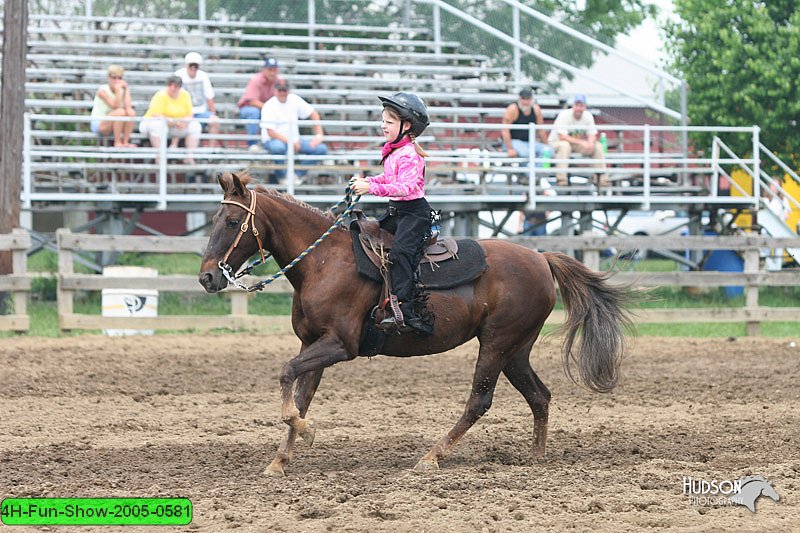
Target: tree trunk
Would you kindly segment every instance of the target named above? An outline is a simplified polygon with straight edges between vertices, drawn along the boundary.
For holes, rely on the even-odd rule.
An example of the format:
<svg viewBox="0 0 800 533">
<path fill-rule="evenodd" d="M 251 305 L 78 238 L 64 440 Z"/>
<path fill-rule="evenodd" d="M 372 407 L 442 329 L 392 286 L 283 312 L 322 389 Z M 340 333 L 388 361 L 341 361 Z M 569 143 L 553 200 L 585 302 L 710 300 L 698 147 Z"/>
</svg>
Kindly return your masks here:
<svg viewBox="0 0 800 533">
<path fill-rule="evenodd" d="M 27 0 L 4 0 L 4 33 L 2 67 L 2 76 L 0 83 L 0 234 L 10 233 L 13 228 L 18 227 L 20 210 L 20 192 L 22 157 L 23 129 L 28 12 Z M 0 252 L 0 274 L 12 273 L 12 252 Z M 8 294 L 2 293 L 0 297 L 0 306 L 5 307 Z"/>
</svg>

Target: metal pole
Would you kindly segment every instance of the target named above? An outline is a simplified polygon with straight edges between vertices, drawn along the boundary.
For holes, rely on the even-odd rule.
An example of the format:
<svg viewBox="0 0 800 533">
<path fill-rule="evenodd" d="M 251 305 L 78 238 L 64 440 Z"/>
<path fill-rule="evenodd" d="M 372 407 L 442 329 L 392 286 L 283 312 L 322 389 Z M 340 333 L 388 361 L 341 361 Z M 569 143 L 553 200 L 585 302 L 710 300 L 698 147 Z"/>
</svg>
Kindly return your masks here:
<svg viewBox="0 0 800 533">
<path fill-rule="evenodd" d="M 206 29 L 205 22 L 207 21 L 206 4 L 206 0 L 199 0 L 198 5 L 198 11 L 199 29 L 201 33 L 206 34 Z M 211 44 L 208 39 L 204 36 L 204 40 L 207 46 L 210 46 Z"/>
<path fill-rule="evenodd" d="M 710 189 L 712 197 L 716 197 L 718 196 L 720 173 L 720 167 L 718 161 L 720 156 L 719 139 L 715 136 L 712 142 L 712 169 Z"/>
<path fill-rule="evenodd" d="M 295 156 L 294 141 L 290 139 L 287 145 L 286 173 L 287 181 L 287 193 L 291 195 L 295 195 L 295 183 L 296 179 L 295 172 Z"/>
<path fill-rule="evenodd" d="M 403 26 L 407 29 L 411 28 L 411 24 L 412 0 L 404 0 L 403 19 Z"/>
<path fill-rule="evenodd" d="M 30 197 L 32 186 L 31 155 L 31 124 L 30 113 L 25 112 L 23 116 L 24 127 L 23 132 L 23 180 L 22 209 L 30 210 L 32 206 L 32 202 Z"/>
<path fill-rule="evenodd" d="M 536 205 L 536 182 L 537 178 L 536 169 L 535 144 L 537 124 L 530 122 L 528 130 L 529 151 L 528 172 L 529 183 L 528 185 L 529 201 L 528 203 L 532 210 Z"/>
<path fill-rule="evenodd" d="M 651 161 L 651 138 L 650 125 L 645 123 L 644 128 L 644 162 L 643 177 L 644 181 L 643 186 L 644 197 L 643 202 L 644 211 L 650 211 Z"/>
<path fill-rule="evenodd" d="M 521 51 L 519 45 L 521 39 L 520 20 L 520 13 L 519 8 L 515 5 L 512 11 L 513 18 L 512 22 L 513 30 L 513 37 L 517 44 L 514 47 L 514 69 L 515 81 L 520 85 L 522 81 L 521 70 Z"/>
<path fill-rule="evenodd" d="M 688 133 L 687 129 L 688 123 L 688 97 L 687 93 L 688 89 L 686 82 L 684 80 L 680 85 L 680 124 L 682 128 L 680 137 L 681 143 L 681 152 L 684 159 L 688 159 Z M 685 163 L 683 164 L 684 170 L 681 177 L 681 183 L 684 185 L 688 185 L 688 165 Z"/>
<path fill-rule="evenodd" d="M 436 3 L 433 7 L 433 18 L 434 40 L 434 51 L 436 56 L 440 56 L 442 52 L 442 48 L 441 44 L 442 40 L 441 27 L 441 13 L 440 6 Z"/>
<path fill-rule="evenodd" d="M 92 22 L 90 19 L 93 15 L 93 0 L 86 0 L 85 9 L 85 14 L 87 18 L 86 25 L 86 31 L 85 42 L 92 42 L 92 34 L 91 30 Z"/>
<path fill-rule="evenodd" d="M 308 49 L 313 52 L 315 50 L 316 46 L 314 38 L 315 34 L 315 30 L 314 28 L 316 20 L 315 0 L 308 0 L 308 35 L 309 39 L 308 44 Z"/>
<path fill-rule="evenodd" d="M 160 138 L 159 151 L 159 165 L 158 169 L 159 175 L 159 210 L 166 210 L 167 204 L 166 198 L 167 190 L 167 138 L 169 130 L 166 118 L 161 118 L 162 134 Z"/>
<path fill-rule="evenodd" d="M 760 195 L 760 152 L 759 143 L 760 127 L 756 126 L 753 126 L 753 181 L 754 179 L 753 188 L 753 205 L 756 210 L 758 210 L 760 202 L 759 203 Z"/>
</svg>

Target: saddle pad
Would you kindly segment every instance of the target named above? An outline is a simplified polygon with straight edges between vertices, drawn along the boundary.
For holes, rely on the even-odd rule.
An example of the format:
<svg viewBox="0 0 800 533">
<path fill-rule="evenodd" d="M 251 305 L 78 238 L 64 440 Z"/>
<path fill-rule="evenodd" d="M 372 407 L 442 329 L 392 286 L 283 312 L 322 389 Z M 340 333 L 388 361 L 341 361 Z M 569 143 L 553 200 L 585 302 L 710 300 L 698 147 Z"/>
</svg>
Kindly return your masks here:
<svg viewBox="0 0 800 533">
<path fill-rule="evenodd" d="M 439 263 L 435 266 L 425 263 L 420 266 L 420 282 L 428 289 L 432 290 L 453 288 L 470 282 L 479 277 L 487 268 L 484 250 L 477 241 L 470 239 L 458 240 L 458 259 L 452 259 Z M 353 249 L 356 260 L 356 270 L 362 276 L 377 283 L 383 282 L 378 269 L 369 259 L 363 249 L 360 242 L 357 227 L 351 227 Z"/>
</svg>

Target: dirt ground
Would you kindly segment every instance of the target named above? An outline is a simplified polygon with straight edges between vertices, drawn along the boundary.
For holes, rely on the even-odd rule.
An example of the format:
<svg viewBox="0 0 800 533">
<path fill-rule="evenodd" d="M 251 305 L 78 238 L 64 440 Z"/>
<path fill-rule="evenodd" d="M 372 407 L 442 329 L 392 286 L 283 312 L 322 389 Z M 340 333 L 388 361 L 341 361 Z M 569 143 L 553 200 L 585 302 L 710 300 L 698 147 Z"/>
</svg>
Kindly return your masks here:
<svg viewBox="0 0 800 533">
<path fill-rule="evenodd" d="M 85 336 L 58 339 L 12 338 L 0 342 L 0 497 L 189 497 L 194 505 L 194 522 L 182 531 L 463 531 L 534 531 L 741 530 L 800 531 L 799 375 L 800 339 L 710 339 L 638 338 L 623 363 L 621 384 L 612 394 L 598 395 L 572 384 L 562 372 L 558 338 L 534 347 L 533 367 L 553 392 L 547 458 L 532 459 L 532 415 L 519 394 L 501 377 L 492 407 L 435 472 L 416 473 L 411 467 L 458 418 L 468 394 L 477 346 L 474 342 L 442 355 L 407 360 L 379 357 L 343 363 L 327 371 L 310 413 L 319 428 L 313 448 L 301 443 L 284 479 L 262 475 L 285 431 L 280 419 L 277 377 L 282 364 L 300 348 L 294 336 L 188 335 L 116 338 Z M 749 474 L 763 475 L 781 496 L 779 503 L 761 496 L 755 514 L 742 507 L 694 505 L 682 491 L 683 478 L 733 480 Z"/>
</svg>

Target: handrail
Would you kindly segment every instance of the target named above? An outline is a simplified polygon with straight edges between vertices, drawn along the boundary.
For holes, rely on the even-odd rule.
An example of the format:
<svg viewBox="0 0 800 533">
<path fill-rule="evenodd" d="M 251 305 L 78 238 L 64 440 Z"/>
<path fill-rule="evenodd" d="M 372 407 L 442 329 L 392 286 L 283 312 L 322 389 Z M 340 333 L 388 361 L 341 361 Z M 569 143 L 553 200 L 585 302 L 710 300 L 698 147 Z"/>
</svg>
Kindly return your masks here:
<svg viewBox="0 0 800 533">
<path fill-rule="evenodd" d="M 685 114 L 674 110 L 658 103 L 649 100 L 605 81 L 587 72 L 538 50 L 525 43 L 519 41 L 499 30 L 452 6 L 441 0 L 413 0 L 419 3 L 432 4 L 439 9 L 443 9 L 451 14 L 509 44 L 522 50 L 547 63 L 576 76 L 580 76 L 614 91 L 631 99 L 646 107 L 677 120 L 685 121 Z"/>
</svg>

